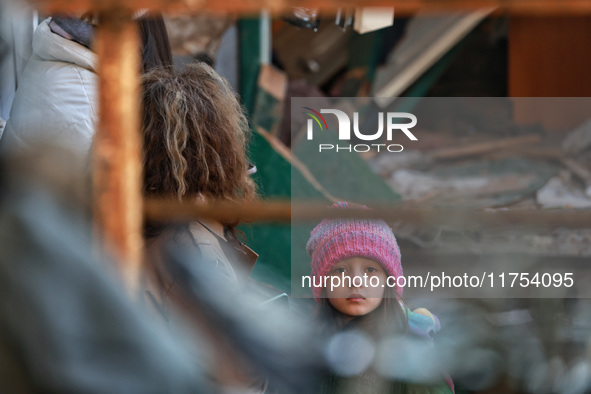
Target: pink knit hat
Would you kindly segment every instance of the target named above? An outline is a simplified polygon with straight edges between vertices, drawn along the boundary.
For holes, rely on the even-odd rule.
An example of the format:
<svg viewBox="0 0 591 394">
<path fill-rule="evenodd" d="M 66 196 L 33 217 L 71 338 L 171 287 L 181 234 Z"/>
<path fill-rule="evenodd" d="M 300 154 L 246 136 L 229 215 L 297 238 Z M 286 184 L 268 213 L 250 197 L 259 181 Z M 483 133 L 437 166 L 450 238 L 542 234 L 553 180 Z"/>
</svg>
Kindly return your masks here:
<svg viewBox="0 0 591 394">
<path fill-rule="evenodd" d="M 325 219 L 312 230 L 310 238 L 306 246 L 307 252 L 311 259 L 312 274 L 316 279 L 315 283 L 323 283 L 319 280 L 329 274 L 334 265 L 342 260 L 353 257 L 365 257 L 380 263 L 388 275 L 398 278 L 403 276 L 400 250 L 397 244 L 396 239 L 390 227 L 382 220 L 354 219 Z M 345 202 L 334 203 L 332 208 L 343 209 L 354 209 Z M 320 298 L 322 287 L 313 287 L 313 293 L 316 300 Z M 402 296 L 403 287 L 396 287 L 396 292 Z M 366 206 L 361 209 L 368 209 Z"/>
</svg>

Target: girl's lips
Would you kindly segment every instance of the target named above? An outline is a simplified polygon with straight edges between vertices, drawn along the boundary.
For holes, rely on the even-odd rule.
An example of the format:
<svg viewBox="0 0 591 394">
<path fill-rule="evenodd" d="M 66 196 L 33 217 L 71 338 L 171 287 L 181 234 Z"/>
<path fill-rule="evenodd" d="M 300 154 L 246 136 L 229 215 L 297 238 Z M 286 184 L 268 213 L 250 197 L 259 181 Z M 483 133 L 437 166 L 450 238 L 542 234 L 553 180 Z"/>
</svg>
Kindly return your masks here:
<svg viewBox="0 0 591 394">
<path fill-rule="evenodd" d="M 365 300 L 365 299 L 366 298 L 359 294 L 351 294 L 347 299 L 347 301 L 352 302 L 361 302 Z"/>
</svg>

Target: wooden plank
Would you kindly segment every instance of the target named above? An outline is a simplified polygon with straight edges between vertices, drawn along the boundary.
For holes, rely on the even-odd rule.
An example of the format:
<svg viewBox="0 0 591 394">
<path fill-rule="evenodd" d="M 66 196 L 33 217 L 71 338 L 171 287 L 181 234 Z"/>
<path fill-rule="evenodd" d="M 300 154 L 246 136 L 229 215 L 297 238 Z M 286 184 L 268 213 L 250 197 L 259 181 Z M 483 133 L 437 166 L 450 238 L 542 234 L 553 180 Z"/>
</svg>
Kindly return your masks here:
<svg viewBox="0 0 591 394">
<path fill-rule="evenodd" d="M 365 6 L 394 7 L 398 16 L 407 16 L 423 10 L 438 12 L 445 12 L 462 10 L 467 11 L 483 8 L 498 7 L 497 13 L 519 15 L 556 15 L 591 14 L 591 2 L 584 0 L 427 0 L 222 0 L 122 0 L 118 2 L 90 0 L 29 0 L 35 7 L 44 12 L 65 11 L 82 11 L 91 10 L 104 11 L 109 9 L 113 6 L 126 7 L 133 10 L 148 9 L 170 13 L 186 13 L 192 11 L 201 11 L 205 10 L 224 13 L 228 12 L 254 15 L 264 8 L 274 14 L 283 11 L 288 11 L 290 7 L 300 7 L 315 8 L 325 11 L 335 12 L 340 7 L 352 8 Z"/>
<path fill-rule="evenodd" d="M 591 190 L 591 171 L 584 166 L 580 164 L 572 158 L 568 158 L 564 157 L 561 161 L 563 165 L 567 167 L 577 178 L 583 182 L 586 190 L 587 196 Z"/>
<path fill-rule="evenodd" d="M 532 134 L 515 137 L 513 137 L 463 146 L 440 149 L 431 153 L 429 157 L 434 160 L 449 160 L 483 154 L 509 148 L 520 145 L 529 145 L 539 143 L 541 140 L 540 136 L 535 134 Z"/>
<path fill-rule="evenodd" d="M 388 106 L 399 96 L 431 68 L 479 24 L 485 18 L 493 12 L 493 8 L 479 10 L 465 14 L 435 15 L 423 13 L 419 14 L 406 25 L 405 38 L 389 57 L 388 64 L 377 73 L 372 95 L 376 97 L 376 103 L 382 107 Z"/>
<path fill-rule="evenodd" d="M 142 211 L 138 84 L 139 60 L 139 35 L 131 18 L 131 12 L 119 11 L 101 15 L 101 21 L 96 35 L 95 48 L 98 57 L 99 93 L 99 104 L 100 118 L 94 142 L 93 153 L 94 168 L 93 179 L 94 216 L 99 247 L 108 249 L 120 263 L 120 272 L 129 291 L 133 291 L 137 283 L 140 268 L 142 244 Z"/>
</svg>

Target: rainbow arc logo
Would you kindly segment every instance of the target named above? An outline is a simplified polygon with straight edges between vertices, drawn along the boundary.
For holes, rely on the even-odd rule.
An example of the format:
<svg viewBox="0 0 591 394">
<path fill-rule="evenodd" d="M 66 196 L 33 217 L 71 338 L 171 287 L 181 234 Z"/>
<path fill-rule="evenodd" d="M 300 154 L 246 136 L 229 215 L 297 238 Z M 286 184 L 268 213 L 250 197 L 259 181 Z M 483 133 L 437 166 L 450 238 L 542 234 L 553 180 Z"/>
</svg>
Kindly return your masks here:
<svg viewBox="0 0 591 394">
<path fill-rule="evenodd" d="M 323 123 L 327 131 L 328 127 L 326 121 L 322 115 L 318 112 L 308 107 L 301 107 L 304 109 L 312 112 L 313 113 L 307 112 L 302 112 L 307 115 L 308 115 L 314 119 L 319 126 L 321 130 L 324 130 Z M 321 118 L 322 122 L 321 124 L 320 120 Z"/>
</svg>

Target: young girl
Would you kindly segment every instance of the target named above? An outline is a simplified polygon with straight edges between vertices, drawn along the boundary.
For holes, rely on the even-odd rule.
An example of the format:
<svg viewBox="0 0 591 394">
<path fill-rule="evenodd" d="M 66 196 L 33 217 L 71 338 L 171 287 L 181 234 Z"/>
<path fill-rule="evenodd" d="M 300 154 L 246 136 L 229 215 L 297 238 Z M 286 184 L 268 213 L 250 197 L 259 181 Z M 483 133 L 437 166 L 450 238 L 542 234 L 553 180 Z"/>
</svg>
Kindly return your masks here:
<svg viewBox="0 0 591 394">
<path fill-rule="evenodd" d="M 383 220 L 347 219 L 325 220 L 312 230 L 307 246 L 315 283 L 324 285 L 312 288 L 327 335 L 332 335 L 345 329 L 354 328 L 364 331 L 377 343 L 382 338 L 405 335 L 424 337 L 427 341 L 440 327 L 438 319 L 425 309 L 409 310 L 400 299 L 403 288 L 388 286 L 403 275 L 400 251 L 393 232 Z M 453 393 L 453 384 L 449 378 L 441 375 L 441 384 L 421 384 L 383 379 L 373 368 L 353 377 L 344 378 L 333 375 L 324 378 L 319 393 L 366 393 L 371 392 L 388 393 L 437 394 Z M 332 206 L 338 209 L 350 209 L 349 204 L 341 202 Z"/>
</svg>

